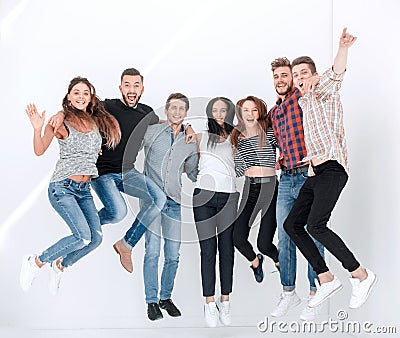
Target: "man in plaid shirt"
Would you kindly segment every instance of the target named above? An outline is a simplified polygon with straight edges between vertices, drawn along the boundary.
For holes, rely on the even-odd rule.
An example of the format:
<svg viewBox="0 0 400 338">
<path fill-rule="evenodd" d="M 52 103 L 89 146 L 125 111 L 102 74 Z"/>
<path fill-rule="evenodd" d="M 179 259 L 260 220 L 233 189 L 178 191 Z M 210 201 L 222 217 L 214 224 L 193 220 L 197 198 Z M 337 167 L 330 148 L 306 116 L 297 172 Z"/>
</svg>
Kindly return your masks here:
<svg viewBox="0 0 400 338">
<path fill-rule="evenodd" d="M 315 308 L 342 288 L 342 284 L 329 270 L 310 234 L 325 246 L 342 264 L 344 268 L 348 270 L 351 276 L 352 292 L 349 308 L 358 308 L 366 301 L 372 288 L 376 282 L 376 277 L 373 272 L 362 267 L 340 237 L 326 226 L 332 211 L 348 179 L 347 153 L 343 122 L 343 111 L 338 92 L 346 69 L 348 49 L 355 42 L 356 38 L 348 33 L 345 27 L 340 38 L 338 51 L 332 68 L 328 70 L 319 78 L 313 60 L 308 57 L 302 57 L 295 59 L 292 63 L 292 68 L 294 83 L 301 91 L 304 96 L 298 100 L 303 112 L 304 136 L 307 154 L 303 161 L 311 161 L 313 176 L 307 179 L 300 191 L 297 199 L 284 224 L 284 228 L 318 275 L 319 283 L 315 296 L 310 299 L 307 305 L 311 308 Z M 304 229 L 306 222 L 308 232 Z"/>
<path fill-rule="evenodd" d="M 278 95 L 278 99 L 275 106 L 270 110 L 269 114 L 276 139 L 279 147 L 280 155 L 278 166 L 281 170 L 281 174 L 278 188 L 277 207 L 278 246 L 281 283 L 283 290 L 278 304 L 272 312 L 271 316 L 278 317 L 285 315 L 289 309 L 301 303 L 301 299 L 296 295 L 295 288 L 297 263 L 296 258 L 296 246 L 287 233 L 283 229 L 284 222 L 297 198 L 300 190 L 308 177 L 308 164 L 300 161 L 307 155 L 304 137 L 303 124 L 303 113 L 298 101 L 301 96 L 301 92 L 293 86 L 293 81 L 290 61 L 286 58 L 278 58 L 271 63 L 275 88 Z M 318 308 L 311 308 L 306 306 L 299 317 L 304 320 L 314 320 Z M 315 279 L 317 275 L 309 264 L 308 269 L 308 277 L 310 285 L 310 296 L 314 295 L 316 291 Z M 317 246 L 321 255 L 324 256 L 324 247 L 317 242 Z"/>
</svg>

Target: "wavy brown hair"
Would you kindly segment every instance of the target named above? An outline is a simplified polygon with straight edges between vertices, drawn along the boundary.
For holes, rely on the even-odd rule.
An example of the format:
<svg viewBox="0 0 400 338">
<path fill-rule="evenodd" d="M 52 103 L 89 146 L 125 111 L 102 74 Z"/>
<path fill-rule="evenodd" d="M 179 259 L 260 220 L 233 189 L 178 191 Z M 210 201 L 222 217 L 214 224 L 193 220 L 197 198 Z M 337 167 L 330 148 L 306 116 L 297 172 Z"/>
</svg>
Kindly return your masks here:
<svg viewBox="0 0 400 338">
<path fill-rule="evenodd" d="M 121 133 L 118 121 L 110 114 L 105 110 L 104 103 L 97 97 L 95 88 L 88 80 L 87 78 L 79 77 L 75 77 L 70 82 L 68 88 L 68 92 L 65 96 L 62 101 L 63 112 L 67 121 L 69 119 L 88 120 L 92 119 L 95 123 L 106 143 L 104 144 L 109 148 L 115 148 L 121 140 Z M 80 83 L 87 85 L 90 91 L 90 101 L 85 111 L 79 110 L 71 105 L 67 97 L 71 92 L 73 87 Z"/>
<path fill-rule="evenodd" d="M 267 130 L 269 126 L 268 112 L 266 103 L 261 99 L 254 96 L 249 96 L 245 98 L 238 101 L 235 108 L 238 123 L 233 131 L 231 135 L 231 139 L 235 149 L 237 149 L 238 145 L 238 137 L 246 137 L 243 133 L 246 129 L 243 118 L 242 113 L 242 109 L 244 102 L 249 101 L 254 102 L 257 108 L 259 113 L 258 124 L 258 143 L 260 148 L 265 144 L 266 140 L 266 136 Z"/>
</svg>

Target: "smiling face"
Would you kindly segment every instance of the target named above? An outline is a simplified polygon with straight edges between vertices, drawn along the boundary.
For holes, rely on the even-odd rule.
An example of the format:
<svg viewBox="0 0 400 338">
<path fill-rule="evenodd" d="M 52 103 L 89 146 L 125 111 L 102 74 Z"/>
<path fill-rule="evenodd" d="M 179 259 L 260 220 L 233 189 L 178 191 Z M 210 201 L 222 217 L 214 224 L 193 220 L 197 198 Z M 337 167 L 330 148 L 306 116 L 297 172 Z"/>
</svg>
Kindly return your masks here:
<svg viewBox="0 0 400 338">
<path fill-rule="evenodd" d="M 290 92 L 293 86 L 293 82 L 291 69 L 287 66 L 282 66 L 284 67 L 279 67 L 274 70 L 273 73 L 274 82 L 274 86 L 278 95 L 282 97 L 283 97 L 288 93 Z"/>
<path fill-rule="evenodd" d="M 70 92 L 68 93 L 67 98 L 71 105 L 75 108 L 80 110 L 85 111 L 87 107 L 90 102 L 91 98 L 90 88 L 84 83 L 83 82 L 79 82 L 71 88 Z"/>
<path fill-rule="evenodd" d="M 224 127 L 224 124 L 225 120 L 228 110 L 228 105 L 224 102 L 222 100 L 218 100 L 213 104 L 212 111 L 212 115 L 216 122 L 222 127 Z"/>
<path fill-rule="evenodd" d="M 302 84 L 303 80 L 311 77 L 317 73 L 313 74 L 311 69 L 309 65 L 305 63 L 303 63 L 293 66 L 292 71 L 293 78 L 293 82 L 296 87 L 300 89 L 300 88 Z"/>
<path fill-rule="evenodd" d="M 169 102 L 168 107 L 165 111 L 167 116 L 167 121 L 171 126 L 171 124 L 178 125 L 182 123 L 187 114 L 187 109 L 186 104 L 183 100 L 177 99 L 171 99 Z"/>
<path fill-rule="evenodd" d="M 140 75 L 124 75 L 122 79 L 121 84 L 119 88 L 122 94 L 122 99 L 124 103 L 128 106 L 133 108 L 136 107 L 143 92 L 144 88 Z"/>
<path fill-rule="evenodd" d="M 244 122 L 245 127 L 248 128 L 253 128 L 258 125 L 258 120 L 260 113 L 254 101 L 248 100 L 246 100 L 243 104 L 241 110 L 242 114 L 242 118 Z"/>
</svg>

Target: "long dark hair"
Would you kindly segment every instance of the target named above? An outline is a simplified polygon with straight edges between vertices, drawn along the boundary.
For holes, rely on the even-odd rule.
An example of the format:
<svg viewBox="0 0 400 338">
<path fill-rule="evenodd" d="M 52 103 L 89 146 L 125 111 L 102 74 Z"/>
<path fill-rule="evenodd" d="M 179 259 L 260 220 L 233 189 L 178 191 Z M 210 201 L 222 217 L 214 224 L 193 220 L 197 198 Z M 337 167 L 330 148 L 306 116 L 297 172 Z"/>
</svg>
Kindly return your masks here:
<svg viewBox="0 0 400 338">
<path fill-rule="evenodd" d="M 242 107 L 245 101 L 250 101 L 254 102 L 259 112 L 258 125 L 257 124 L 259 138 L 258 139 L 258 144 L 261 148 L 265 143 L 267 130 L 269 126 L 267 105 L 263 100 L 258 98 L 254 96 L 249 96 L 245 98 L 238 101 L 236 105 L 236 116 L 238 120 L 238 124 L 232 133 L 231 140 L 236 150 L 238 146 L 238 140 L 239 136 L 244 136 L 243 133 L 246 129 L 243 118 L 242 113 Z"/>
<path fill-rule="evenodd" d="M 235 116 L 235 106 L 232 101 L 227 98 L 223 97 L 215 97 L 208 102 L 206 109 L 207 120 L 208 118 L 207 124 L 209 137 L 207 145 L 208 148 L 214 148 L 219 141 L 220 137 L 223 136 L 230 135 L 233 129 L 233 120 Z M 225 118 L 223 127 L 217 123 L 213 116 L 212 111 L 214 103 L 218 101 L 223 101 L 227 106 L 227 113 Z"/>
<path fill-rule="evenodd" d="M 106 141 L 105 145 L 109 148 L 115 148 L 121 139 L 121 131 L 117 120 L 110 114 L 106 111 L 103 102 L 97 97 L 95 88 L 88 80 L 87 78 L 79 77 L 75 77 L 70 82 L 67 93 L 62 101 L 62 105 L 66 120 L 78 118 L 79 119 L 87 120 L 91 118 L 95 123 L 101 134 Z M 90 91 L 90 101 L 86 109 L 86 112 L 78 109 L 72 106 L 68 99 L 68 94 L 70 94 L 73 87 L 79 83 L 87 85 Z"/>
</svg>

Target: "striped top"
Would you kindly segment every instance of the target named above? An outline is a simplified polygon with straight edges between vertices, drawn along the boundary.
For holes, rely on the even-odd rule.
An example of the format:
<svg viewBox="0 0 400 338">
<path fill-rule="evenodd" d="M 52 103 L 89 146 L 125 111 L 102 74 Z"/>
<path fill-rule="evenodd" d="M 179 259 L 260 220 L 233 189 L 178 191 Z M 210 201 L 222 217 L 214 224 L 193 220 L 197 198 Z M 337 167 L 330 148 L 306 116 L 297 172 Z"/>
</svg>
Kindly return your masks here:
<svg viewBox="0 0 400 338">
<path fill-rule="evenodd" d="M 277 145 L 272 128 L 270 126 L 267 131 L 266 140 L 265 144 L 261 147 L 259 147 L 258 140 L 258 134 L 252 137 L 246 138 L 238 138 L 238 147 L 234 157 L 236 176 L 238 177 L 242 176 L 246 170 L 254 166 L 265 167 L 270 167 L 275 169 L 276 159 L 276 149 Z"/>
<path fill-rule="evenodd" d="M 331 68 L 322 75 L 313 93 L 306 95 L 299 99 L 299 103 L 303 111 L 304 136 L 307 152 L 307 156 L 301 160 L 305 162 L 314 158 L 330 160 L 335 160 L 344 167 L 347 173 L 349 173 L 346 142 L 343 119 L 343 111 L 338 91 L 339 91 L 345 73 L 335 74 Z"/>
<path fill-rule="evenodd" d="M 52 176 L 49 182 L 55 182 L 60 181 L 74 175 L 89 175 L 93 178 L 98 177 L 98 173 L 96 163 L 100 149 L 101 149 L 102 139 L 98 129 L 96 126 L 90 131 L 86 133 L 81 132 L 72 127 L 67 121 L 63 121 L 68 131 L 68 136 L 64 139 L 57 139 L 59 144 L 60 152 L 60 157 L 56 164 L 56 167 Z"/>
</svg>

